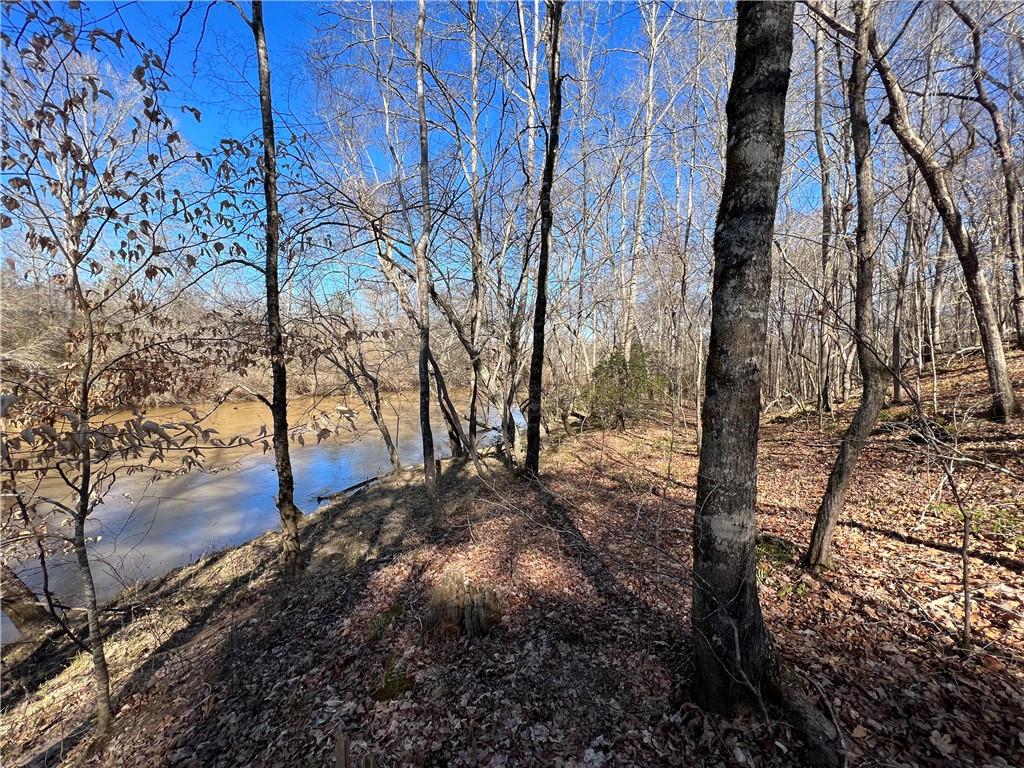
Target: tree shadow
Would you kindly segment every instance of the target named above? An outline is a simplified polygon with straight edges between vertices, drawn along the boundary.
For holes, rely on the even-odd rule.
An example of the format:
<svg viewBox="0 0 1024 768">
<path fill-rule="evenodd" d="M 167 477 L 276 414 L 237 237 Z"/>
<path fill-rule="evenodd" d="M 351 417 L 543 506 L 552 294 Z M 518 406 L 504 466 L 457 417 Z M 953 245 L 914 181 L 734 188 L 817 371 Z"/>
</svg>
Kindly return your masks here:
<svg viewBox="0 0 1024 768">
<path fill-rule="evenodd" d="M 961 553 L 961 547 L 924 539 L 916 536 L 874 526 L 853 520 L 840 521 L 841 526 L 854 528 L 863 532 L 877 534 L 893 540 L 955 555 L 959 557 Z M 1024 574 L 1024 562 L 1011 557 L 970 550 L 968 556 L 994 566 L 1001 567 L 1018 574 Z"/>
<path fill-rule="evenodd" d="M 107 642 L 151 609 L 160 610 L 162 601 L 186 602 L 199 608 L 184 625 L 158 644 L 112 693 L 116 712 L 135 694 L 145 690 L 168 663 L 228 607 L 242 602 L 255 608 L 256 618 L 232 629 L 216 643 L 218 648 L 243 647 L 267 635 L 265 627 L 279 627 L 290 612 L 281 610 L 282 605 L 297 607 L 319 592 L 307 589 L 309 581 L 304 573 L 296 584 L 277 573 L 273 535 L 249 544 L 258 555 L 255 567 L 239 574 L 225 584 L 208 587 L 192 587 L 232 549 L 215 553 L 183 574 L 180 568 L 115 598 L 106 611 L 129 602 L 140 610 L 113 612 L 117 620 L 104 623 Z M 356 497 L 360 509 L 370 508 L 375 514 L 354 516 L 347 510 L 352 498 L 344 499 L 303 522 L 301 533 L 308 560 L 322 536 L 332 540 L 361 538 L 366 542 L 361 556 L 340 571 L 359 570 L 371 576 L 375 566 L 385 562 L 405 545 L 405 532 L 428 519 L 418 498 L 412 505 L 395 505 L 393 487 L 372 485 Z M 42 647 L 9 674 L 5 671 L 5 688 L 14 674 L 24 674 L 25 680 L 16 697 L 4 697 L 4 709 L 12 707 L 65 668 L 81 653 L 81 649 L 65 638 L 60 648 Z M 94 718 L 91 714 L 62 737 L 39 751 L 23 764 L 28 768 L 42 768 L 69 752 L 91 735 Z M 324 566 L 338 565 L 334 559 L 326 558 Z M 463 481 L 458 470 L 448 474 Z M 261 577 L 270 574 L 272 578 L 260 584 Z M 315 574 L 330 569 L 313 567 Z M 366 554 L 380 551 L 371 558 Z"/>
<path fill-rule="evenodd" d="M 133 694 L 145 688 L 147 683 L 173 656 L 174 651 L 180 649 L 197 636 L 223 607 L 244 592 L 249 585 L 274 565 L 274 558 L 266 551 L 254 571 L 238 575 L 220 590 L 198 589 L 188 595 L 190 602 L 204 607 L 185 624 L 155 648 L 132 673 L 127 680 L 112 691 L 112 702 L 115 713 L 121 709 Z M 71 751 L 92 733 L 93 714 L 63 737 L 34 755 L 23 764 L 23 768 L 42 768 L 52 764 L 53 760 Z M 197 579 L 223 557 L 223 553 L 218 553 L 188 576 L 185 582 L 175 587 L 169 586 L 172 580 L 164 577 L 155 586 L 153 596 L 166 596 L 168 591 L 178 593 Z M 126 629 L 131 621 L 117 626 L 117 630 Z M 72 658 L 81 651 L 73 646 Z M 106 633 L 108 643 L 114 633 Z"/>
<path fill-rule="evenodd" d="M 9 711 L 70 665 L 83 650 L 60 629 L 52 629 L 37 645 L 32 652 L 4 667 L 3 694 L 3 710 Z M 147 614 L 151 605 L 167 596 L 168 591 L 182 591 L 220 561 L 226 551 L 211 554 L 190 570 L 184 582 L 175 583 L 175 579 L 180 576 L 180 569 L 165 574 L 154 581 L 126 591 L 101 607 L 101 626 L 104 637 L 108 638 L 129 627 L 139 618 Z M 84 616 L 69 625 L 76 636 L 88 644 L 88 625 Z"/>
<path fill-rule="evenodd" d="M 244 573 L 215 594 L 198 600 L 204 609 L 157 648 L 119 689 L 115 700 L 120 708 L 136 693 L 145 691 L 151 708 L 157 711 L 164 696 L 187 701 L 188 716 L 159 728 L 171 730 L 171 738 L 153 739 L 152 754 L 135 757 L 155 764 L 168 761 L 167 743 L 194 745 L 195 764 L 209 765 L 228 758 L 243 765 L 258 761 L 259 751 L 273 748 L 255 724 L 258 714 L 280 706 L 280 722 L 287 723 L 295 705 L 293 670 L 305 673 L 321 663 L 343 666 L 350 650 L 335 640 L 354 605 L 370 596 L 375 575 L 405 550 L 430 543 L 436 538 L 430 506 L 416 483 L 389 483 L 376 484 L 324 509 L 304 524 L 301 531 L 308 567 L 294 582 L 274 572 L 274 578 L 252 589 L 247 586 L 273 565 L 274 559 L 268 555 L 255 573 Z M 449 498 L 472 489 L 469 467 L 452 463 L 441 476 L 441 492 Z M 74 730 L 74 737 L 35 756 L 29 765 L 41 767 L 59 751 L 69 751 L 89 733 L 88 727 Z M 240 712 L 251 712 L 254 719 L 234 720 L 226 728 L 221 717 L 225 703 L 232 718 Z M 214 629 L 189 650 L 184 650 L 216 618 Z M 106 750 L 117 754 L 119 734 L 115 734 Z M 286 690 L 268 699 L 268 686 L 276 689 L 282 684 Z M 121 727 L 138 728 L 139 722 L 120 722 Z M 305 764 L 300 755 L 290 757 L 293 764 Z M 232 602 L 241 602 L 239 611 L 231 611 Z M 180 664 L 168 664 L 178 654 Z"/>
<path fill-rule="evenodd" d="M 567 507 L 551 491 L 545 490 L 541 493 L 550 518 L 549 522 L 557 531 L 561 538 L 565 549 L 573 554 L 582 571 L 605 603 L 609 610 L 629 615 L 647 630 L 647 634 L 661 643 L 666 661 L 670 667 L 680 670 L 689 665 L 692 648 L 689 627 L 681 625 L 678 620 L 641 599 L 615 575 L 600 553 L 578 527 Z M 680 677 L 680 685 L 686 686 Z M 685 576 L 680 575 L 680 580 L 685 580 Z"/>
<path fill-rule="evenodd" d="M 675 619 L 645 603 L 618 579 L 560 503 L 548 496 L 541 529 L 557 529 L 561 550 L 569 552 L 598 599 L 582 601 L 558 593 L 534 595 L 526 611 L 479 639 L 428 630 L 421 621 L 426 609 L 422 579 L 424 563 L 415 559 L 420 546 L 428 562 L 445 569 L 446 556 L 468 542 L 470 530 L 453 519 L 443 531 L 412 524 L 394 541 L 384 535 L 379 549 L 369 550 L 347 571 L 322 567 L 312 569 L 301 591 L 265 601 L 257 621 L 237 627 L 224 643 L 222 657 L 205 678 L 210 686 L 209 707 L 175 725 L 176 732 L 188 735 L 190 758 L 205 766 L 228 760 L 250 765 L 331 765 L 329 739 L 337 727 L 368 738 L 358 749 L 378 752 L 378 757 L 391 764 L 450 765 L 456 758 L 454 749 L 442 741 L 422 745 L 421 753 L 390 755 L 372 739 L 374 717 L 368 708 L 395 713 L 388 733 L 414 727 L 433 709 L 472 722 L 474 691 L 501 691 L 504 700 L 495 706 L 508 707 L 530 729 L 571 734 L 566 759 L 585 749 L 590 738 L 611 734 L 625 700 L 657 721 L 668 707 L 646 705 L 636 689 L 649 684 L 629 666 L 605 665 L 594 649 L 614 645 L 656 667 L 671 670 L 672 681 L 686 678 L 688 635 Z M 405 634 L 356 637 L 345 633 L 346 622 L 359 605 L 364 613 L 376 596 L 377 579 L 400 553 L 414 556 L 401 582 L 387 586 L 388 602 L 399 605 Z M 471 765 L 486 752 L 509 755 L 510 765 L 525 754 L 499 729 L 478 732 L 473 738 L 476 757 L 458 758 Z M 406 683 L 400 671 L 405 650 L 415 649 L 418 667 L 430 672 Z M 515 547 L 522 532 L 513 524 L 496 548 Z M 524 482 L 509 489 L 519 499 L 533 492 Z M 375 685 L 367 685 L 366 670 L 376 669 L 381 677 Z M 587 710 L 596 710 L 596 721 L 583 724 Z M 381 500 L 400 507 L 406 503 L 383 495 Z M 492 517 L 514 516 L 513 510 L 494 511 Z M 389 709 L 394 698 L 402 699 L 400 710 Z M 416 743 L 412 732 L 407 740 L 396 737 L 399 743 Z M 519 635 L 525 620 L 529 641 Z M 352 521 L 337 521 L 342 528 L 359 524 Z M 485 663 L 499 654 L 505 663 Z M 667 691 L 661 701 L 670 702 L 674 694 Z M 371 539 L 379 526 L 368 528 Z"/>
<path fill-rule="evenodd" d="M 481 765 L 492 755 L 506 755 L 509 765 L 541 765 L 579 760 L 584 751 L 633 728 L 678 736 L 679 720 L 668 720 L 685 706 L 692 648 L 686 612 L 647 593 L 665 571 L 679 590 L 689 583 L 687 520 L 694 510 L 677 500 L 656 499 L 678 513 L 658 567 L 649 569 L 647 547 L 660 547 L 654 513 L 631 530 L 633 501 L 657 497 L 634 493 L 617 476 L 597 490 L 604 508 L 595 530 L 576 492 L 579 477 L 556 472 L 546 478 L 559 492 L 514 481 L 494 505 L 474 504 L 472 523 L 451 511 L 444 526 L 436 526 L 414 473 L 404 485 L 378 484 L 320 512 L 301 529 L 309 568 L 296 584 L 264 579 L 251 589 L 244 581 L 267 573 L 272 561 L 270 552 L 253 572 L 208 594 L 208 605 L 155 650 L 117 692 L 119 705 L 145 691 L 145 706 L 123 718 L 105 757 L 113 764 L 129 753 L 134 764 L 231 765 L 332 765 L 333 737 L 338 728 L 353 736 L 356 753 L 375 753 L 382 764 Z M 584 588 L 564 591 L 558 582 L 519 580 L 517 587 L 529 594 L 490 635 L 471 639 L 424 631 L 424 567 L 444 568 L 464 551 L 468 542 L 492 552 L 495 573 L 516 583 L 519 557 L 537 554 L 529 536 L 541 531 Z M 866 624 L 856 611 L 838 610 L 839 624 L 798 606 L 798 615 L 781 627 L 788 659 L 837 692 L 860 684 L 884 687 L 894 704 L 882 703 L 868 714 L 889 725 L 902 721 L 896 706 L 913 707 L 913 696 L 960 673 L 950 662 L 915 653 L 896 668 L 869 667 L 865 659 L 884 658 L 885 644 L 874 638 L 861 641 L 861 657 L 850 641 Z M 442 494 L 453 506 L 461 495 L 487 486 L 471 478 L 470 462 L 452 463 L 441 477 Z M 475 729 L 464 752 L 451 741 L 423 738 L 422 728 L 447 718 Z M 348 623 L 382 604 L 403 607 L 373 637 Z M 399 664 L 411 648 L 423 675 L 401 678 Z M 853 591 L 849 597 L 880 614 L 894 607 Z M 88 720 L 61 744 L 65 752 L 89 735 Z M 683 752 L 695 764 L 716 764 L 717 755 Z M 491 528 L 476 541 L 472 526 L 501 522 L 500 537 Z M 53 748 L 36 755 L 31 765 L 41 767 L 58 754 Z M 905 728 L 905 737 L 928 740 L 928 730 Z M 803 629 L 819 635 L 805 657 Z M 632 764 L 660 764 L 654 749 Z M 160 586 L 165 597 L 175 594 L 173 579 Z M 388 568 L 400 557 L 407 558 L 407 570 Z M 972 669 L 978 680 L 994 679 Z"/>
</svg>

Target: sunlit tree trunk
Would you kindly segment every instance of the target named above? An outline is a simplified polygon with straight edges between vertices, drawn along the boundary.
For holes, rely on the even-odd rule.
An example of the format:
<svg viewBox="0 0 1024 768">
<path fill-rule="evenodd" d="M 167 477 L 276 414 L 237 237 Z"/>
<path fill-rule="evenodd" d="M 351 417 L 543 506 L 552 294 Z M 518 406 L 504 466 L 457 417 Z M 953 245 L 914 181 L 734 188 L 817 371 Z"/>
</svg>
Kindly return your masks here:
<svg viewBox="0 0 1024 768">
<path fill-rule="evenodd" d="M 473 449 L 477 446 L 479 390 L 481 386 L 482 366 L 480 345 L 482 313 L 485 292 L 483 258 L 482 204 L 480 189 L 479 128 L 479 69 L 478 36 L 479 0 L 469 0 L 470 70 L 471 99 L 470 104 L 471 135 L 469 184 L 471 200 L 471 245 L 472 291 L 470 303 L 470 334 L 472 377 L 469 411 L 468 438 Z"/>
<path fill-rule="evenodd" d="M 278 481 L 277 505 L 282 524 L 282 564 L 289 575 L 296 575 L 301 565 L 301 546 L 298 528 L 301 512 L 294 502 L 294 482 L 289 449 L 287 371 L 285 359 L 285 348 L 280 310 L 279 266 L 280 222 L 278 199 L 275 132 L 271 88 L 271 75 L 263 21 L 262 0 L 253 0 L 251 25 L 257 52 L 259 76 L 259 92 L 263 140 L 263 181 L 266 210 L 266 236 L 264 273 L 266 296 L 268 344 L 272 371 L 272 396 L 270 402 L 273 426 L 273 442 Z"/>
<path fill-rule="evenodd" d="M 1007 231 L 1013 282 L 1013 316 L 1017 346 L 1024 350 L 1024 248 L 1021 227 L 1020 183 L 1007 129 L 1001 112 L 988 93 L 982 70 L 983 44 L 980 27 L 967 10 L 954 0 L 948 0 L 948 4 L 971 32 L 973 53 L 972 62 L 972 77 L 978 101 L 990 116 L 996 138 L 995 147 L 1004 181 Z"/>
<path fill-rule="evenodd" d="M 905 151 L 915 162 L 930 191 L 932 201 L 940 215 L 962 268 L 968 296 L 973 310 L 984 356 L 992 401 L 991 415 L 998 421 L 1008 422 L 1018 411 L 1018 406 L 1009 376 L 998 321 L 986 277 L 977 252 L 977 243 L 954 200 L 946 170 L 940 165 L 932 148 L 910 124 L 906 97 L 893 72 L 873 26 L 869 23 L 871 52 L 887 94 L 891 114 L 882 122 L 889 125 Z"/>
<path fill-rule="evenodd" d="M 828 369 L 826 307 L 831 294 L 829 283 L 829 270 L 832 236 L 833 216 L 831 190 L 830 165 L 825 142 L 825 133 L 823 124 L 825 79 L 824 74 L 824 54 L 822 42 L 822 30 L 816 26 L 814 42 L 814 63 L 815 71 L 814 111 L 815 142 L 820 171 L 822 227 L 821 231 L 820 258 L 821 295 L 819 299 L 818 316 L 817 373 L 817 405 L 819 416 L 819 426 L 823 425 L 824 413 L 831 410 Z"/>
<path fill-rule="evenodd" d="M 940 351 L 943 341 L 941 321 L 948 256 L 951 247 L 948 233 L 943 229 L 941 241 L 935 257 L 931 291 L 929 301 L 929 332 L 928 353 L 933 369 L 937 362 L 936 358 Z"/>
<path fill-rule="evenodd" d="M 903 348 L 903 326 L 907 284 L 911 260 L 919 242 L 918 228 L 915 174 L 910 171 L 908 198 L 906 207 L 907 211 L 902 258 L 898 272 L 893 313 L 891 359 L 890 367 L 892 380 L 893 402 L 898 404 L 903 402 L 903 393 L 902 374 L 904 353 Z"/>
<path fill-rule="evenodd" d="M 426 15 L 426 0 L 419 0 L 418 14 L 415 36 L 415 52 L 417 107 L 419 134 L 419 161 L 422 221 L 420 235 L 414 246 L 416 271 L 417 299 L 417 320 L 419 335 L 418 364 L 419 388 L 419 416 L 424 466 L 424 487 L 431 500 L 436 500 L 437 485 L 435 457 L 430 414 L 430 372 L 429 367 L 430 347 L 429 282 L 427 252 L 432 227 L 429 182 L 429 158 L 428 127 L 425 102 L 425 67 L 423 50 Z"/>
<path fill-rule="evenodd" d="M 81 512 L 74 519 L 73 548 L 81 580 L 89 633 L 89 645 L 93 666 L 94 689 L 96 697 L 96 733 L 99 740 L 105 739 L 108 735 L 113 716 L 113 710 L 110 693 L 110 681 L 98 606 L 98 599 L 88 554 L 85 530 L 86 515 Z M 88 460 L 83 460 L 82 488 L 86 490 L 89 486 L 88 471 Z M 80 507 L 87 506 L 89 502 L 83 502 Z"/>
<path fill-rule="evenodd" d="M 558 150 L 561 109 L 560 37 L 563 0 L 547 0 L 548 28 L 548 124 L 540 193 L 540 245 L 538 263 L 530 374 L 527 428 L 527 444 L 524 468 L 527 474 L 535 476 L 539 473 L 539 460 L 541 429 L 541 417 L 547 295 L 548 265 L 551 247 L 553 219 L 551 195 Z"/>
<path fill-rule="evenodd" d="M 870 140 L 870 128 L 865 101 L 868 57 L 866 17 L 870 12 L 868 0 L 856 3 L 856 44 L 848 94 L 855 167 L 857 197 L 855 323 L 857 353 L 862 375 L 862 397 L 851 423 L 844 436 L 817 513 L 805 562 L 813 569 L 829 568 L 831 562 L 831 540 L 860 454 L 867 441 L 884 402 L 886 369 L 876 352 L 873 280 L 876 267 L 874 217 L 875 200 Z"/>
<path fill-rule="evenodd" d="M 624 295 L 624 313 L 622 345 L 627 363 L 631 360 L 632 349 L 637 333 L 637 286 L 639 265 L 644 238 L 650 165 L 654 139 L 656 67 L 660 46 L 672 17 L 669 12 L 667 21 L 659 25 L 659 3 L 648 2 L 641 5 L 641 13 L 646 31 L 648 48 L 645 52 L 647 65 L 644 89 L 643 122 L 638 184 L 633 231 L 631 235 L 628 262 L 625 266 L 626 284 Z M 623 179 L 623 192 L 627 185 Z M 623 215 L 625 224 L 625 205 Z"/>
<path fill-rule="evenodd" d="M 761 372 L 766 340 L 773 231 L 785 144 L 784 121 L 793 34 L 793 3 L 789 2 L 738 3 L 735 67 L 726 110 L 728 123 L 725 177 L 715 233 L 711 331 L 707 362 L 702 441 L 694 523 L 693 623 L 696 666 L 693 693 L 700 706 L 727 714 L 760 699 L 763 686 L 775 678 L 777 662 L 773 645 L 763 621 L 756 580 L 756 526 L 757 446 L 761 401 Z"/>
</svg>

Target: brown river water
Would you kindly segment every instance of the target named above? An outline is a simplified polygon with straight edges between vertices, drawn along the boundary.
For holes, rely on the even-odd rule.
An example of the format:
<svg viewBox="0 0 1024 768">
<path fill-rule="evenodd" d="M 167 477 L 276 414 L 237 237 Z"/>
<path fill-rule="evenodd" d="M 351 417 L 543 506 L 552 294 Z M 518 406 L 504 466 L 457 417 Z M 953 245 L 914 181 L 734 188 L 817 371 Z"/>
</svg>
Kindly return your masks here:
<svg viewBox="0 0 1024 768">
<path fill-rule="evenodd" d="M 206 450 L 205 471 L 196 471 L 154 481 L 144 473 L 118 479 L 91 518 L 86 532 L 95 539 L 89 546 L 98 593 L 102 600 L 111 597 L 127 584 L 159 576 L 215 550 L 238 545 L 280 526 L 275 504 L 277 480 L 272 453 L 257 445 Z M 304 434 L 305 446 L 293 440 L 291 454 L 296 487 L 295 500 L 306 514 L 316 509 L 318 496 L 325 496 L 391 470 L 386 448 L 369 414 L 358 400 L 336 398 L 323 400 L 297 399 L 290 405 L 290 426 L 294 428 L 308 422 L 311 410 L 333 412 L 338 405 L 349 406 L 358 413 L 352 428 L 343 419 L 341 433 L 317 444 L 314 431 Z M 422 449 L 418 426 L 418 400 L 415 393 L 389 395 L 384 411 L 404 465 L 422 463 Z M 224 403 L 203 425 L 215 428 L 222 440 L 238 434 L 255 438 L 264 424 L 270 431 L 270 412 L 261 402 Z M 82 605 L 79 575 L 68 557 L 52 557 L 48 562 L 50 589 L 63 604 Z M 435 447 L 439 458 L 448 455 L 448 441 L 439 412 L 433 417 Z M 28 585 L 39 590 L 43 581 L 38 563 L 26 562 L 18 570 Z M 182 418 L 182 412 L 172 407 L 149 410 L 146 417 L 162 423 Z M 0 628 L 4 642 L 17 636 L 5 615 Z M 464 398 L 452 393 L 457 408 L 464 411 Z M 56 481 L 49 493 L 61 490 Z"/>
</svg>

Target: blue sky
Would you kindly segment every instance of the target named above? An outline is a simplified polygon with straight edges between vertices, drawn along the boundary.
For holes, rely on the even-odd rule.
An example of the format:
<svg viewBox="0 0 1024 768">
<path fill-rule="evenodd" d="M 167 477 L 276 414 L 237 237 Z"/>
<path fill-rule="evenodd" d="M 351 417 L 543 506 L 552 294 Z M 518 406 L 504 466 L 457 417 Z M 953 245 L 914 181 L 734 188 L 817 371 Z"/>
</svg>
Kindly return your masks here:
<svg viewBox="0 0 1024 768">
<path fill-rule="evenodd" d="M 187 105 L 200 109 L 203 119 L 197 126 L 191 118 L 181 119 L 183 132 L 197 147 L 205 150 L 225 136 L 243 136 L 259 127 L 254 45 L 252 35 L 236 8 L 223 0 L 213 3 L 195 1 L 182 23 L 168 61 L 171 75 L 169 103 L 174 106 Z M 304 58 L 310 41 L 315 35 L 325 3 L 293 0 L 269 0 L 264 3 L 265 28 L 271 65 L 274 102 L 277 114 L 309 115 L 315 105 Z M 87 12 L 100 17 L 117 9 L 130 33 L 162 54 L 188 3 L 159 0 L 142 0 L 129 3 L 94 2 L 87 5 Z M 610 48 L 626 45 L 638 29 L 639 12 L 635 3 L 610 3 L 602 8 Z M 433 2 L 438 10 L 450 11 L 450 2 Z M 247 15 L 251 13 L 251 3 L 245 0 L 239 3 Z M 108 26 L 116 27 L 117 19 L 111 19 Z"/>
<path fill-rule="evenodd" d="M 252 33 L 235 7 L 225 2 L 210 4 L 196 1 L 186 16 L 173 46 L 168 68 L 171 73 L 171 104 L 187 104 L 200 110 L 203 118 L 199 124 L 186 115 L 181 121 L 185 133 L 197 147 L 208 148 L 222 137 L 247 135 L 259 127 L 258 101 L 255 88 L 256 66 Z M 316 27 L 320 3 L 271 1 L 264 4 L 265 27 L 272 70 L 272 82 L 275 108 L 279 113 L 307 114 L 313 103 L 304 68 L 303 56 Z M 122 5 L 122 15 L 131 33 L 161 53 L 178 24 L 187 3 L 151 0 Z M 94 3 L 90 6 L 97 12 L 113 7 L 113 3 Z M 251 12 L 251 3 L 242 1 L 241 6 L 248 16 Z"/>
</svg>

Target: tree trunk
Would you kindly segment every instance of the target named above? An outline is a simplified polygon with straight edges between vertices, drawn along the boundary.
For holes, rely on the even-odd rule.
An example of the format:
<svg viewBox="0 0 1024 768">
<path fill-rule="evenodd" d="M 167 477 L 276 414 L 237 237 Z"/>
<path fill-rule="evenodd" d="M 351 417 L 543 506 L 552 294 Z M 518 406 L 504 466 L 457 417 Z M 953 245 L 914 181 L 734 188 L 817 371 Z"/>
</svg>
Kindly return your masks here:
<svg viewBox="0 0 1024 768">
<path fill-rule="evenodd" d="M 829 269 L 832 234 L 832 206 L 830 172 L 823 123 L 824 101 L 824 58 L 821 28 L 816 26 L 814 41 L 815 88 L 814 95 L 814 121 L 816 148 L 820 170 L 820 186 L 822 201 L 822 218 L 820 266 L 822 283 L 818 311 L 817 386 L 817 406 L 819 417 L 819 427 L 823 426 L 824 413 L 831 411 L 831 403 L 829 391 L 826 310 L 830 294 Z"/>
<path fill-rule="evenodd" d="M 929 301 L 928 320 L 929 324 L 928 357 L 934 368 L 942 345 L 941 322 L 945 277 L 946 263 L 950 246 L 948 233 L 943 229 L 941 242 L 935 260 L 931 294 Z"/>
<path fill-rule="evenodd" d="M 384 416 L 381 399 L 379 378 L 371 373 L 365 362 L 363 354 L 357 340 L 355 355 L 351 354 L 342 349 L 344 363 L 331 353 L 327 358 L 344 374 L 369 412 L 384 442 L 392 466 L 396 471 L 402 467 L 396 444 Z M 362 375 L 369 384 L 369 390 L 362 384 L 358 374 Z"/>
<path fill-rule="evenodd" d="M 561 108 L 561 83 L 559 50 L 561 17 L 564 0 L 547 0 L 549 31 L 548 44 L 549 66 L 548 80 L 549 116 L 540 194 L 540 238 L 533 333 L 533 344 L 529 380 L 529 397 L 527 427 L 527 444 L 524 468 L 527 474 L 536 477 L 539 472 L 539 460 L 541 429 L 541 416 L 548 268 L 552 236 L 552 217 L 551 192 L 558 149 Z"/>
<path fill-rule="evenodd" d="M 92 509 L 93 473 L 92 435 L 90 430 L 91 402 L 91 386 L 95 354 L 97 346 L 93 308 L 86 299 L 76 270 L 74 279 L 79 308 L 84 320 L 86 336 L 85 354 L 80 378 L 78 412 L 79 421 L 77 440 L 81 449 L 79 469 L 81 473 L 77 486 L 77 507 L 74 515 L 73 546 L 80 576 L 89 632 L 89 647 L 93 665 L 94 690 L 96 699 L 96 734 L 98 742 L 103 743 L 108 736 L 113 717 L 109 676 L 96 591 L 87 550 L 85 523 Z"/>
<path fill-rule="evenodd" d="M 1008 373 L 1001 335 L 987 280 L 980 264 L 976 243 L 954 201 L 947 173 L 939 164 L 933 150 L 910 124 L 906 99 L 886 57 L 873 26 L 869 21 L 870 32 L 869 37 L 870 49 L 887 94 L 891 114 L 882 121 L 890 126 L 905 151 L 916 163 L 928 187 L 934 204 L 942 219 L 962 268 L 984 355 L 992 400 L 991 414 L 997 421 L 1008 422 L 1018 411 L 1018 406 Z"/>
<path fill-rule="evenodd" d="M 105 653 L 105 647 L 100 624 L 98 602 L 86 545 L 85 527 L 85 515 L 79 513 L 75 519 L 73 542 L 79 573 L 81 580 L 89 633 L 89 646 L 93 664 L 94 689 L 96 698 L 96 734 L 99 741 L 105 740 L 108 735 L 113 716 L 113 711 L 110 693 L 109 673 Z M 83 487 L 87 487 L 88 479 L 83 477 Z"/>
<path fill-rule="evenodd" d="M 479 64 L 477 35 L 478 27 L 479 0 L 469 0 L 470 68 L 471 100 L 471 152 L 469 185 L 472 205 L 472 237 L 471 241 L 472 281 L 470 332 L 472 377 L 469 411 L 468 439 L 474 450 L 478 442 L 478 403 L 482 371 L 480 347 L 482 314 L 485 286 L 483 259 L 482 203 L 479 187 Z"/>
<path fill-rule="evenodd" d="M 859 456 L 868 439 L 884 401 L 886 369 L 876 352 L 873 280 L 875 269 L 874 194 L 869 122 L 865 102 L 867 78 L 868 32 L 866 21 L 870 10 L 867 0 L 856 4 L 856 44 L 849 86 L 851 133 L 854 150 L 857 198 L 855 325 L 857 353 L 862 375 L 862 399 L 842 442 L 817 513 L 805 562 L 816 570 L 829 567 L 831 563 L 831 539 Z"/>
<path fill-rule="evenodd" d="M 916 246 L 917 238 L 916 230 L 917 218 L 914 178 L 911 178 L 909 184 L 910 189 L 907 207 L 908 215 L 904 240 L 904 251 L 898 274 L 893 314 L 891 360 L 891 367 L 893 402 L 899 404 L 903 402 L 902 372 L 903 366 L 902 331 L 906 289 L 912 252 Z"/>
<path fill-rule="evenodd" d="M 792 46 L 793 2 L 739 2 L 735 67 L 727 104 L 728 133 L 725 178 L 715 232 L 711 332 L 707 362 L 703 425 L 694 527 L 693 623 L 696 665 L 693 692 L 698 705 L 727 715 L 758 702 L 764 689 L 776 679 L 777 657 L 762 618 L 755 572 L 757 445 L 761 403 L 761 371 L 766 341 L 768 300 L 771 281 L 771 245 L 785 143 L 784 120 Z"/>
<path fill-rule="evenodd" d="M 417 313 L 419 336 L 418 365 L 419 387 L 419 415 L 424 465 L 424 488 L 431 503 L 436 502 L 437 488 L 435 457 L 430 414 L 430 376 L 429 365 L 430 349 L 429 284 L 427 250 L 432 227 L 429 185 L 429 159 L 428 128 L 425 103 L 425 69 L 423 48 L 426 16 L 426 0 L 419 0 L 418 15 L 415 36 L 416 79 L 420 161 L 419 166 L 422 204 L 422 229 L 414 248 L 415 256 L 417 293 Z"/>
<path fill-rule="evenodd" d="M 437 392 L 438 402 L 449 438 L 451 452 L 453 457 L 463 457 L 469 452 L 474 452 L 471 444 L 462 426 L 458 411 L 450 399 L 445 381 L 439 365 L 431 352 L 428 359 L 435 382 Z"/>
<path fill-rule="evenodd" d="M 1013 311 L 1016 341 L 1019 348 L 1024 349 L 1024 270 L 1024 246 L 1022 242 L 1021 215 L 1019 196 L 1020 184 L 1007 130 L 1002 114 L 997 105 L 989 96 L 986 88 L 981 65 L 983 45 L 980 28 L 975 20 L 954 0 L 947 0 L 950 7 L 971 32 L 973 53 L 972 64 L 972 76 L 978 101 L 989 114 L 996 138 L 995 149 L 999 158 L 1005 189 L 1006 215 L 1014 294 Z"/>
<path fill-rule="evenodd" d="M 622 345 L 627 364 L 632 358 L 632 347 L 637 338 L 637 296 L 638 266 L 641 256 L 645 227 L 649 170 L 654 138 L 653 134 L 655 106 L 656 62 L 661 41 L 673 16 L 669 14 L 667 22 L 659 28 L 658 21 L 659 3 L 641 4 L 641 14 L 648 38 L 647 65 L 644 93 L 644 113 L 635 219 L 632 235 L 627 269 L 627 284 L 625 292 L 624 323 Z M 623 222 L 626 217 L 623 209 Z"/>
<path fill-rule="evenodd" d="M 266 211 L 266 247 L 264 271 L 266 294 L 268 338 L 272 372 L 272 397 L 270 402 L 273 426 L 273 442 L 278 481 L 277 505 L 282 524 L 282 546 L 281 559 L 286 575 L 295 576 L 301 567 L 301 546 L 298 529 L 302 513 L 294 502 L 294 480 L 290 458 L 287 408 L 288 400 L 284 339 L 280 314 L 279 262 L 280 220 L 278 201 L 275 131 L 274 127 L 269 58 L 266 44 L 261 0 L 254 0 L 252 7 L 252 27 L 257 51 L 259 75 L 259 90 L 263 138 L 263 176 Z"/>
</svg>

